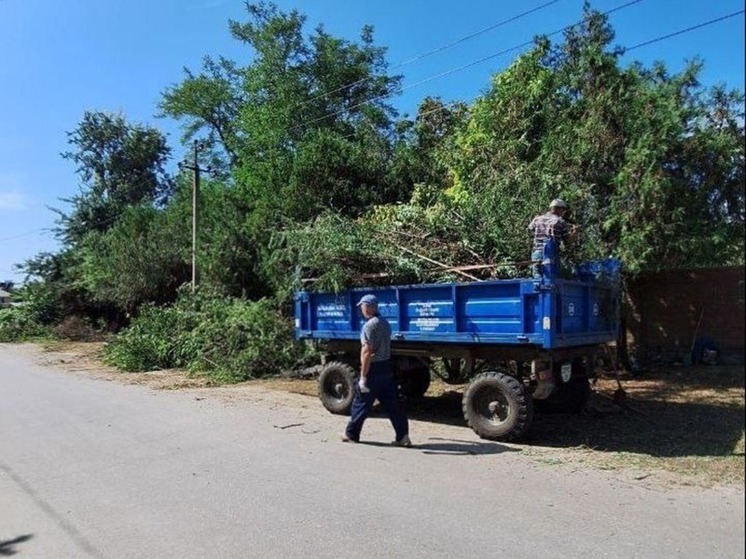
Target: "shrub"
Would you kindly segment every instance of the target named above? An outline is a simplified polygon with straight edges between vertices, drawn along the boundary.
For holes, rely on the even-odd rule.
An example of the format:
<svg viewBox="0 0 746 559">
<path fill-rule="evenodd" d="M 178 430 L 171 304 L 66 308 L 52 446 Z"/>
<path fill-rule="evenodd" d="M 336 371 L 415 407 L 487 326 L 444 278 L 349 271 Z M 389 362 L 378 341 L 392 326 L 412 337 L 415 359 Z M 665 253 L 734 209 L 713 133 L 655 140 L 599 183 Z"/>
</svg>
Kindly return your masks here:
<svg viewBox="0 0 746 559">
<path fill-rule="evenodd" d="M 182 345 L 198 348 L 196 358 L 190 364 L 190 369 L 210 371 L 213 376 L 225 381 L 242 380 L 280 373 L 285 369 L 293 366 L 301 356 L 301 348 L 294 342 L 292 322 L 281 315 L 273 303 L 266 299 L 254 302 L 235 300 L 217 301 L 206 309 L 207 320 L 202 320 L 195 329 L 184 336 Z"/>
<path fill-rule="evenodd" d="M 44 337 L 49 335 L 49 328 L 36 321 L 23 307 L 17 308 L 0 309 L 0 342 L 17 342 L 37 338 Z"/>
<path fill-rule="evenodd" d="M 216 380 L 232 382 L 276 374 L 292 367 L 310 351 L 307 347 L 294 341 L 292 321 L 283 316 L 275 303 L 266 299 L 254 301 L 225 297 L 208 290 L 194 294 L 182 291 L 175 305 L 167 307 L 144 307 L 139 316 L 104 349 L 107 362 L 125 370 L 140 371 L 162 368 L 185 367 L 192 371 L 205 372 Z"/>
<path fill-rule="evenodd" d="M 143 306 L 138 317 L 110 343 L 104 347 L 104 361 L 126 371 L 144 371 L 163 368 L 170 368 L 176 366 L 177 362 L 174 357 L 174 338 L 176 334 L 176 310 L 170 307 Z"/>
</svg>

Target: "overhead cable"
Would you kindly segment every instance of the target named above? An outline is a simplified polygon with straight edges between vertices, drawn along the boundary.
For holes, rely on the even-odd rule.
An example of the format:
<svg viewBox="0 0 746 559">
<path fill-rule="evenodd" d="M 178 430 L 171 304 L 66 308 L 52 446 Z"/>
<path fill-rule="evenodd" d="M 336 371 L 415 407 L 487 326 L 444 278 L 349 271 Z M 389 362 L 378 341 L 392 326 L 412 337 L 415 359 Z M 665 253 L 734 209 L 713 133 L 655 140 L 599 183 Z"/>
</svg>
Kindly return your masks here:
<svg viewBox="0 0 746 559">
<path fill-rule="evenodd" d="M 413 88 L 474 66 L 510 52 L 523 48 L 534 43 L 533 39 L 484 57 L 480 59 L 464 65 L 427 78 L 415 83 L 401 88 L 394 92 L 379 95 L 348 107 L 336 111 L 297 125 L 290 129 L 295 130 L 316 123 L 370 103 L 390 97 L 395 94 L 399 94 Z M 565 31 L 582 24 L 582 20 L 556 30 L 548 34 L 538 34 L 542 36 L 549 37 Z M 633 5 L 643 1 L 644 0 L 632 0 L 624 4 L 602 13 L 606 15 Z"/>
<path fill-rule="evenodd" d="M 703 27 L 729 19 L 741 14 L 744 14 L 745 10 L 741 10 L 736 12 L 707 21 L 681 30 L 651 39 L 624 49 L 625 53 L 635 49 L 668 39 L 679 35 L 699 29 Z M 417 118 L 422 117 L 448 109 L 447 105 L 442 105 L 421 113 L 418 113 Z"/>
<path fill-rule="evenodd" d="M 728 19 L 744 13 L 744 9 L 724 16 L 717 18 L 671 33 L 637 44 L 625 49 L 626 52 L 673 37 L 711 25 Z"/>
<path fill-rule="evenodd" d="M 483 29 L 460 38 L 439 47 L 413 57 L 395 65 L 389 70 L 396 70 L 396 69 L 421 60 L 435 54 L 442 52 L 485 33 L 512 22 L 548 7 L 560 1 L 561 0 L 552 0 L 539 6 L 506 19 Z M 367 81 L 372 78 L 367 77 L 341 86 L 333 90 L 315 96 L 310 99 L 299 104 L 299 106 L 303 106 L 314 101 L 355 86 Z"/>
</svg>

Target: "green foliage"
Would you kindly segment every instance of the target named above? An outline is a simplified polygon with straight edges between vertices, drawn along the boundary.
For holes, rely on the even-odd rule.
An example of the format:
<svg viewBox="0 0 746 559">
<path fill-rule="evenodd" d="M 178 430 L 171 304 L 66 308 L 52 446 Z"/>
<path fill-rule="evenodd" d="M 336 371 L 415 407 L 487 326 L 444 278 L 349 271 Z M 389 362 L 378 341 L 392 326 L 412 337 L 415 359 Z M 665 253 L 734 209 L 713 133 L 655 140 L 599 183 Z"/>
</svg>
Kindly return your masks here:
<svg viewBox="0 0 746 559">
<path fill-rule="evenodd" d="M 273 223 L 261 228 L 253 219 L 252 205 L 245 200 L 235 188 L 226 187 L 223 183 L 210 181 L 203 184 L 201 191 L 200 214 L 200 226 L 198 232 L 198 250 L 197 255 L 199 284 L 213 287 L 231 296 L 242 296 L 254 299 L 272 295 L 272 291 L 268 286 L 259 269 L 259 261 L 262 248 L 266 246 L 266 237 L 279 224 Z"/>
<path fill-rule="evenodd" d="M 179 315 L 174 307 L 157 307 L 148 305 L 141 308 L 138 316 L 129 327 L 119 333 L 115 339 L 104 347 L 104 357 L 107 362 L 125 371 L 145 371 L 186 365 L 175 355 L 177 345 L 175 335 L 177 331 Z"/>
<path fill-rule="evenodd" d="M 243 198 L 252 203 L 254 216 L 251 221 L 260 231 L 282 219 L 301 220 L 310 219 L 328 209 L 348 215 L 359 215 L 367 205 L 400 199 L 403 186 L 388 174 L 388 166 L 395 154 L 391 140 L 394 111 L 383 99 L 399 87 L 400 78 L 386 75 L 385 49 L 373 45 L 372 29 L 365 27 L 357 43 L 335 38 L 319 27 L 307 37 L 304 33 L 305 18 L 296 11 L 285 13 L 272 4 L 247 4 L 248 21 L 230 23 L 231 34 L 253 54 L 251 64 L 242 66 L 222 58 L 215 60 L 207 58 L 199 75 L 188 70 L 183 82 L 166 90 L 161 104 L 162 113 L 185 122 L 186 140 L 200 132 L 205 134 L 212 154 L 229 170 Z"/>
<path fill-rule="evenodd" d="M 742 92 L 702 88 L 697 80 L 702 64 L 696 60 L 673 76 L 661 65 L 622 64 L 607 17 L 586 7 L 582 24 L 568 29 L 560 43 L 538 38 L 535 47 L 493 77 L 482 95 L 470 104 L 425 98 L 413 120 L 399 118 L 388 99 L 400 87 L 401 77 L 389 75 L 385 49 L 374 44 L 372 29 L 364 26 L 356 42 L 334 37 L 320 27 L 308 33 L 302 13 L 284 12 L 272 3 L 246 3 L 246 20 L 229 22 L 231 34 L 247 52 L 240 63 L 221 57 L 205 59 L 202 68 L 164 91 L 161 113 L 184 124 L 185 140 L 203 139 L 207 146 L 199 158 L 218 170 L 217 176 L 202 176 L 197 246 L 198 296 L 178 292 L 191 276 L 191 173 L 171 179 L 164 170 L 170 151 L 161 132 L 101 112 L 88 112 L 70 137 L 71 151 L 63 156 L 77 164 L 82 190 L 57 232 L 64 245 L 58 254 L 40 254 L 23 266 L 33 280 L 24 293 L 29 321 L 47 326 L 76 315 L 120 324 L 128 316 L 137 317 L 107 351 L 112 362 L 131 370 L 176 366 L 200 368 L 220 377 L 241 378 L 279 370 L 298 356 L 283 315 L 270 299 L 286 305 L 297 288 L 336 290 L 352 285 L 466 280 L 525 275 L 530 246 L 527 223 L 558 196 L 570 203 L 570 221 L 580 225 L 581 235 L 569 252 L 572 259 L 618 256 L 629 273 L 665 268 L 744 264 L 744 98 Z"/>
<path fill-rule="evenodd" d="M 166 211 L 144 206 L 133 206 L 125 210 L 120 218 L 110 229 L 103 233 L 90 233 L 83 240 L 78 250 L 80 261 L 75 270 L 79 285 L 84 287 L 94 301 L 101 303 L 112 303 L 127 312 L 132 312 L 140 305 L 146 302 L 163 303 L 173 301 L 179 286 L 190 278 L 189 249 L 189 231 L 183 224 L 189 222 L 179 203 L 172 203 Z"/>
<path fill-rule="evenodd" d="M 68 134 L 72 150 L 62 155 L 76 164 L 82 193 L 66 201 L 73 205 L 69 214 L 59 211 L 60 219 L 57 234 L 64 247 L 56 254 L 39 254 L 21 267 L 33 282 L 31 290 L 45 307 L 39 319 L 44 323 L 58 322 L 71 315 L 115 322 L 143 301 L 169 295 L 168 285 L 181 284 L 173 253 L 179 253 L 179 236 L 172 231 L 161 231 L 154 223 L 162 206 L 171 200 L 173 183 L 163 169 L 170 153 L 163 134 L 154 128 L 128 124 L 123 116 L 97 112 L 86 112 L 76 130 Z"/>
<path fill-rule="evenodd" d="M 365 222 L 343 217 L 333 213 L 327 213 L 308 223 L 288 228 L 274 237 L 265 257 L 266 277 L 273 277 L 275 290 L 283 300 L 290 300 L 293 290 L 312 285 L 302 283 L 304 279 L 312 280 L 314 289 L 337 291 L 351 284 L 354 277 L 358 280 L 368 272 L 373 274 L 394 269 L 396 262 L 391 256 L 385 245 L 380 244 L 376 229 Z M 374 283 L 374 276 L 366 280 Z"/>
<path fill-rule="evenodd" d="M 528 239 L 524 228 L 532 216 L 545 210 L 549 200 L 559 196 L 570 202 L 571 220 L 581 225 L 582 235 L 574 249 L 576 258 L 620 257 L 629 273 L 653 269 L 731 264 L 743 259 L 744 217 L 744 130 L 743 95 L 718 89 L 703 92 L 696 79 L 701 65 L 692 62 L 681 74 L 670 76 L 660 64 L 648 70 L 636 64 L 624 69 L 619 66 L 620 50 L 608 47 L 615 36 L 605 16 L 586 8 L 584 23 L 567 31 L 564 42 L 553 47 L 546 39 L 493 79 L 492 87 L 472 105 L 467 124 L 457 128 L 448 160 L 464 218 L 472 224 L 464 230 L 483 256 L 493 253 L 509 260 L 522 260 L 528 253 Z"/>
<path fill-rule="evenodd" d="M 87 111 L 75 131 L 68 133 L 68 141 L 74 149 L 62 155 L 75 163 L 82 183 L 82 193 L 66 201 L 74 207 L 69 215 L 59 211 L 61 217 L 58 235 L 67 242 L 74 244 L 91 232 L 103 232 L 111 227 L 126 207 L 136 204 L 162 202 L 168 201 L 172 186 L 170 179 L 163 169 L 170 153 L 163 134 L 155 128 L 128 124 L 121 115 Z"/>
<path fill-rule="evenodd" d="M 137 371 L 177 367 L 203 372 L 219 381 L 238 381 L 280 373 L 303 359 L 306 349 L 293 341 L 293 325 L 270 300 L 249 301 L 224 297 L 221 293 L 206 290 L 193 294 L 185 290 L 174 305 L 165 307 L 143 306 L 138 317 L 105 348 L 105 357 L 108 362 L 124 370 Z"/>
<path fill-rule="evenodd" d="M 0 309 L 0 343 L 27 341 L 35 339 L 48 337 L 50 334 L 48 327 L 35 320 L 33 314 L 22 307 L 10 308 Z"/>
</svg>

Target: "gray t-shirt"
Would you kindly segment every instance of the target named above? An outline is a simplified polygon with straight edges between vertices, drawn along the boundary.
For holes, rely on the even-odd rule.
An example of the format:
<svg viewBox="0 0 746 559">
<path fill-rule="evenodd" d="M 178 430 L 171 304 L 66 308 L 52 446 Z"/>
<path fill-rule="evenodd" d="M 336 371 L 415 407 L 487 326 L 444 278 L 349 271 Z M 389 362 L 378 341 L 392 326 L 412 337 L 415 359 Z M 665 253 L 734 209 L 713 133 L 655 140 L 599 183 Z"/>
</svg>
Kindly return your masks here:
<svg viewBox="0 0 746 559">
<path fill-rule="evenodd" d="M 370 346 L 373 353 L 371 361 L 378 362 L 389 360 L 391 356 L 391 327 L 387 320 L 379 316 L 374 316 L 365 322 L 362 328 L 360 338 L 361 344 Z"/>
</svg>

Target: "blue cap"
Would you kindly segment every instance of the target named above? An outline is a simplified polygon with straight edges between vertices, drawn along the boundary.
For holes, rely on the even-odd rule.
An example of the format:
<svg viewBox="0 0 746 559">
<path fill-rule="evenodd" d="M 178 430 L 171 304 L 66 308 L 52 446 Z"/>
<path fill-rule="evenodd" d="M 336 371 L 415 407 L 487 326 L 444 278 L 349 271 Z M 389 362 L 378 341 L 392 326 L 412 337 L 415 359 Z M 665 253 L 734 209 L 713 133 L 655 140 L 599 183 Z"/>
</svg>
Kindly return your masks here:
<svg viewBox="0 0 746 559">
<path fill-rule="evenodd" d="M 378 300 L 376 296 L 371 294 L 368 294 L 363 296 L 357 304 L 357 306 L 359 306 L 363 304 L 365 304 L 373 306 L 377 306 L 378 304 Z"/>
</svg>

